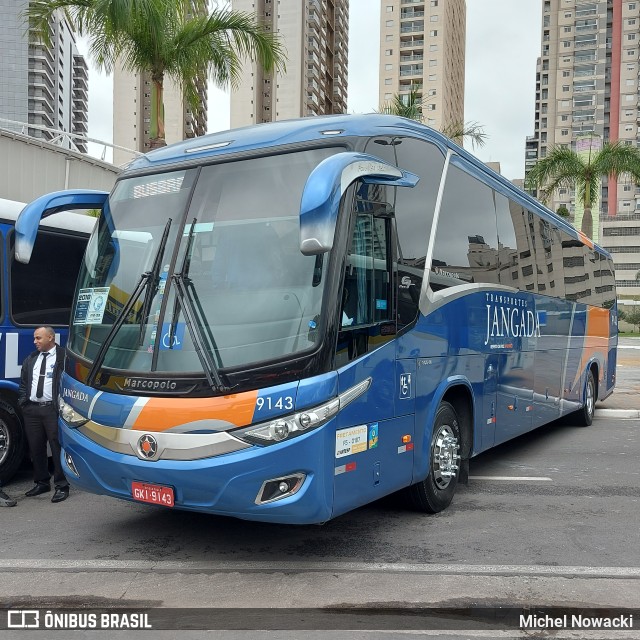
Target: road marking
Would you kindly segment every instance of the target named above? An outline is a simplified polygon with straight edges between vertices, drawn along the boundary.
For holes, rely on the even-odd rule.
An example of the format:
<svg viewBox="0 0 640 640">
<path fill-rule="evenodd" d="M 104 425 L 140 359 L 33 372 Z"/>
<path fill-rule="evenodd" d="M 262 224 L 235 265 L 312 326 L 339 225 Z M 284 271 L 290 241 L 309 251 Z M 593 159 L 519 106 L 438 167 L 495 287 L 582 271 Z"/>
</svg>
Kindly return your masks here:
<svg viewBox="0 0 640 640">
<path fill-rule="evenodd" d="M 504 476 L 469 476 L 469 480 L 503 481 L 507 481 L 512 482 L 517 481 L 540 482 L 547 482 L 545 481 L 553 482 L 552 478 L 546 477 L 534 477 L 518 476 L 514 477 Z"/>
<path fill-rule="evenodd" d="M 531 565 L 491 565 L 404 563 L 289 561 L 279 562 L 257 561 L 184 561 L 104 560 L 1 559 L 0 572 L 16 572 L 51 571 L 80 573 L 117 571 L 181 573 L 233 573 L 237 572 L 284 573 L 302 574 L 307 572 L 322 573 L 346 572 L 375 573 L 404 573 L 454 575 L 540 576 L 557 577 L 590 578 L 640 579 L 640 567 L 610 567 Z"/>
<path fill-rule="evenodd" d="M 618 349 L 636 349 L 636 350 L 640 349 L 640 346 L 632 345 L 618 345 Z"/>
</svg>

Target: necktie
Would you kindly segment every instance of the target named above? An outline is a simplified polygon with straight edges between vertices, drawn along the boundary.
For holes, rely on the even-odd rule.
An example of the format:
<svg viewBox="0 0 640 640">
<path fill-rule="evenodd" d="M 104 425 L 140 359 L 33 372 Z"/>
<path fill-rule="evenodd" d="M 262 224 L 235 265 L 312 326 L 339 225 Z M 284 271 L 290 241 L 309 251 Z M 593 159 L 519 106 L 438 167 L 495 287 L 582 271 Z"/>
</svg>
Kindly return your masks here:
<svg viewBox="0 0 640 640">
<path fill-rule="evenodd" d="M 37 385 L 36 394 L 36 398 L 43 398 L 44 381 L 46 374 L 46 362 L 48 353 L 46 352 L 42 354 L 43 358 L 42 358 L 40 370 Z"/>
</svg>

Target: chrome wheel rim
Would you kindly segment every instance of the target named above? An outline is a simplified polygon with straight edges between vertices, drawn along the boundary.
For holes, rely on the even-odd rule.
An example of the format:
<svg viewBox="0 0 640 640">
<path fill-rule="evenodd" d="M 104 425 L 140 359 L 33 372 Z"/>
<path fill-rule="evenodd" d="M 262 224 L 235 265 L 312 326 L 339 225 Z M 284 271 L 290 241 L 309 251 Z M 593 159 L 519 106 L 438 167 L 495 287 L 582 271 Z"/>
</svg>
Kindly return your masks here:
<svg viewBox="0 0 640 640">
<path fill-rule="evenodd" d="M 593 416 L 595 400 L 595 393 L 594 386 L 592 378 L 587 381 L 586 390 L 585 405 L 588 416 L 591 417 Z"/>
<path fill-rule="evenodd" d="M 9 430 L 6 423 L 2 420 L 0 420 L 0 465 L 4 462 L 9 452 L 10 438 Z"/>
<path fill-rule="evenodd" d="M 460 457 L 458 453 L 459 447 L 459 442 L 451 425 L 441 425 L 436 434 L 434 440 L 432 465 L 434 481 L 438 489 L 442 490 L 446 488 L 458 474 Z"/>
</svg>

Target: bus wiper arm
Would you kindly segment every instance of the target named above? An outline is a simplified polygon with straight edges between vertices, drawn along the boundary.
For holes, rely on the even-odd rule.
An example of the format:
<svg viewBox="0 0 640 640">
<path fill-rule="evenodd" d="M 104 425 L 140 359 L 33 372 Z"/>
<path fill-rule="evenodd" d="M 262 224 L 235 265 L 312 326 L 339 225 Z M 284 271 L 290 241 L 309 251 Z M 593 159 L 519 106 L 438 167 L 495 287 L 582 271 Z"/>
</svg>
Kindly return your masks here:
<svg viewBox="0 0 640 640">
<path fill-rule="evenodd" d="M 141 310 L 140 321 L 140 325 L 139 346 L 142 346 L 144 338 L 146 322 L 150 312 L 150 307 L 153 299 L 158 290 L 159 284 L 159 278 L 161 266 L 172 220 L 170 217 L 165 226 L 161 240 L 151 269 L 147 274 L 149 277 Z"/>
<path fill-rule="evenodd" d="M 195 301 L 190 297 L 191 284 L 186 284 L 182 273 L 177 273 L 172 276 L 175 286 L 175 295 L 180 301 L 180 305 L 184 313 L 186 323 L 192 336 L 193 344 L 211 388 L 221 393 L 227 393 L 231 390 L 229 386 L 224 384 L 215 362 L 205 342 L 202 325 L 198 318 L 198 312 Z"/>
<path fill-rule="evenodd" d="M 153 266 L 152 270 L 142 273 L 131 296 L 116 318 L 111 328 L 107 334 L 93 362 L 88 374 L 86 384 L 89 386 L 93 386 L 97 374 L 103 362 L 107 352 L 115 336 L 118 332 L 144 290 L 149 284 L 153 275 Z M 170 227 L 172 220 L 168 219 L 162 238 L 154 259 L 154 266 L 161 261 L 168 236 L 168 231 Z"/>
</svg>

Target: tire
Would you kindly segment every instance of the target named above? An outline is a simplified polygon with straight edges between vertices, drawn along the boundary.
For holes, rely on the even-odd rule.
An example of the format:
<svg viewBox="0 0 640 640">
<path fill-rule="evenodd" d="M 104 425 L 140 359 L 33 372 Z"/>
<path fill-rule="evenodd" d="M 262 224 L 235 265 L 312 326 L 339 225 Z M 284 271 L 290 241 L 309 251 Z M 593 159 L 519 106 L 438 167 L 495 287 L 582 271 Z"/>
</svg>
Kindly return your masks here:
<svg viewBox="0 0 640 640">
<path fill-rule="evenodd" d="M 461 440 L 459 420 L 454 408 L 450 403 L 442 401 L 436 413 L 432 434 L 429 457 L 429 473 L 426 479 L 409 487 L 407 491 L 410 503 L 417 510 L 428 513 L 437 513 L 448 507 L 452 501 L 458 482 L 460 474 L 460 456 Z"/>
<path fill-rule="evenodd" d="M 24 459 L 26 444 L 24 434 L 19 421 L 15 414 L 9 413 L 5 408 L 0 408 L 0 482 L 3 484 L 9 481 L 16 472 Z"/>
<path fill-rule="evenodd" d="M 577 425 L 585 427 L 592 425 L 595 410 L 596 392 L 595 378 L 591 369 L 588 369 L 586 375 L 584 397 L 584 402 L 583 407 L 574 414 Z"/>
</svg>

